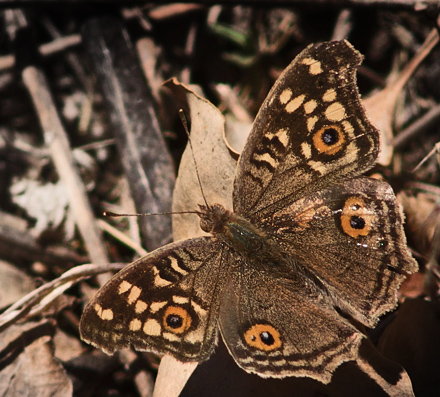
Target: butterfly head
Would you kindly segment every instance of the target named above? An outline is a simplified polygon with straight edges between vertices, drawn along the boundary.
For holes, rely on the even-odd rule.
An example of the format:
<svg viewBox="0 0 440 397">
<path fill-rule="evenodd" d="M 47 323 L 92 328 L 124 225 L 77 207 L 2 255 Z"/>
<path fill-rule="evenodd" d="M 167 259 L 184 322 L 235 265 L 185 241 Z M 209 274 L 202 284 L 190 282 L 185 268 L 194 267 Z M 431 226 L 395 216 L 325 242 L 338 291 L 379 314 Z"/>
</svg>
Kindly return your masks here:
<svg viewBox="0 0 440 397">
<path fill-rule="evenodd" d="M 220 204 L 214 204 L 211 206 L 199 205 L 200 210 L 198 214 L 200 218 L 200 226 L 202 230 L 208 233 L 214 234 L 223 233 L 226 223 L 230 220 L 231 216 L 231 212 L 224 207 Z"/>
</svg>

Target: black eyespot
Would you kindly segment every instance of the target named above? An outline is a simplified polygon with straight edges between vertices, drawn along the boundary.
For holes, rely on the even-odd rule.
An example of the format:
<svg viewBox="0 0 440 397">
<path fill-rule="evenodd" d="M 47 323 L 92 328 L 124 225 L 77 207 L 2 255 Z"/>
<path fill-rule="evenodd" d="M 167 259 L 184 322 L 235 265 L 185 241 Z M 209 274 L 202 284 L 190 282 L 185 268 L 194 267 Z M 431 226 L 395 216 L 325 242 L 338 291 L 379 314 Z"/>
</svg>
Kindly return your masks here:
<svg viewBox="0 0 440 397">
<path fill-rule="evenodd" d="M 275 340 L 272 334 L 266 331 L 265 332 L 261 332 L 260 335 L 261 343 L 262 341 L 265 345 L 270 346 L 274 344 L 275 342 Z"/>
<path fill-rule="evenodd" d="M 175 315 L 171 315 L 167 316 L 166 321 L 167 325 L 171 328 L 176 329 L 182 327 L 183 323 L 183 318 L 180 316 L 173 314 Z"/>
<path fill-rule="evenodd" d="M 329 146 L 331 146 L 335 144 L 339 141 L 339 134 L 337 130 L 333 128 L 329 128 L 324 131 L 323 132 L 321 136 L 323 143 L 324 143 Z"/>
<path fill-rule="evenodd" d="M 380 241 L 379 242 L 379 248 L 386 248 L 388 246 L 388 242 L 386 240 L 382 240 Z"/>
<path fill-rule="evenodd" d="M 365 220 L 362 218 L 358 216 L 351 216 L 350 219 L 350 226 L 354 229 L 355 229 L 359 230 L 364 228 L 365 226 Z"/>
</svg>

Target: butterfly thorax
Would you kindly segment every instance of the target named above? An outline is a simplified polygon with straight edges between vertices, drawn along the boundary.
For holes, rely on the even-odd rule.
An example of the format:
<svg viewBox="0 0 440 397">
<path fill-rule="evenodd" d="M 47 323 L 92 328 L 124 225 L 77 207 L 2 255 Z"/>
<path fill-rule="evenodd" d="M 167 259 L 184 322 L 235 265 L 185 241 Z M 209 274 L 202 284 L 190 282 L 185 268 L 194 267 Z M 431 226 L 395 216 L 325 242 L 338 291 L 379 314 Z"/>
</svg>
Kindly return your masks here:
<svg viewBox="0 0 440 397">
<path fill-rule="evenodd" d="M 220 204 L 215 204 L 208 207 L 200 205 L 200 226 L 205 232 L 210 233 L 221 240 L 229 246 L 236 252 L 248 258 L 256 258 L 260 261 L 265 261 L 270 259 L 270 263 L 282 258 L 280 248 L 265 233 L 243 217 L 228 210 Z"/>
</svg>

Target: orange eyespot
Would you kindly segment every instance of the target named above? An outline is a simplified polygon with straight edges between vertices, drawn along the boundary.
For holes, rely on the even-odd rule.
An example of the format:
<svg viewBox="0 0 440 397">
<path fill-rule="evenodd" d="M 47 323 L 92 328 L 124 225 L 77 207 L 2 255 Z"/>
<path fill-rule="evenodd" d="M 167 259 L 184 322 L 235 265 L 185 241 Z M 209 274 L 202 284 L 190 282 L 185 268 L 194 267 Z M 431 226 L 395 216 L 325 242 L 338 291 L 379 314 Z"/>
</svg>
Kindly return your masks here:
<svg viewBox="0 0 440 397">
<path fill-rule="evenodd" d="M 361 198 L 357 197 L 349 197 L 345 202 L 344 206 L 342 210 L 341 219 L 341 226 L 344 232 L 348 235 L 354 238 L 361 236 L 367 236 L 370 232 L 372 226 L 372 222 L 371 215 L 366 207 L 364 202 Z"/>
<path fill-rule="evenodd" d="M 329 125 L 331 126 L 326 126 L 317 131 L 313 136 L 313 144 L 315 148 L 318 152 L 323 153 L 329 155 L 333 155 L 339 152 L 344 146 L 346 139 L 344 134 L 339 126 L 335 125 Z"/>
<path fill-rule="evenodd" d="M 266 352 L 272 351 L 280 348 L 282 345 L 280 334 L 275 328 L 268 324 L 256 324 L 247 330 L 244 334 L 244 339 L 246 343 L 250 346 Z"/>
<path fill-rule="evenodd" d="M 187 330 L 188 330 L 191 325 L 192 320 L 190 315 L 187 310 L 183 309 L 182 307 L 174 306 L 169 306 L 165 311 L 163 318 L 163 325 L 166 330 L 176 334 L 181 334 Z"/>
</svg>

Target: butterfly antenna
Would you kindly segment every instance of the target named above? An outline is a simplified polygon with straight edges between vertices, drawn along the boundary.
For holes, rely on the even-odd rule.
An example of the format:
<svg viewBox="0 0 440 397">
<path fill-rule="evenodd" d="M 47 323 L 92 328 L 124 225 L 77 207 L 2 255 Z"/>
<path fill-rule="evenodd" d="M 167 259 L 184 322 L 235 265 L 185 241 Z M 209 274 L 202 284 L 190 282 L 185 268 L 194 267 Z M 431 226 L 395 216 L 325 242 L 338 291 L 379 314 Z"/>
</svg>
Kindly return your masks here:
<svg viewBox="0 0 440 397">
<path fill-rule="evenodd" d="M 208 203 L 205 195 L 203 189 L 197 164 L 195 157 L 191 139 L 188 127 L 188 123 L 187 118 L 183 110 L 184 109 L 179 109 L 179 116 L 180 118 L 188 138 L 188 141 L 195 168 L 196 175 L 198 180 L 202 196 L 206 206 L 208 208 L 210 207 Z"/>
<path fill-rule="evenodd" d="M 186 214 L 198 214 L 201 212 L 199 211 L 181 211 L 171 212 L 149 213 L 117 213 L 109 211 L 103 211 L 103 216 L 108 217 L 133 217 L 144 216 L 165 215 Z"/>
</svg>

